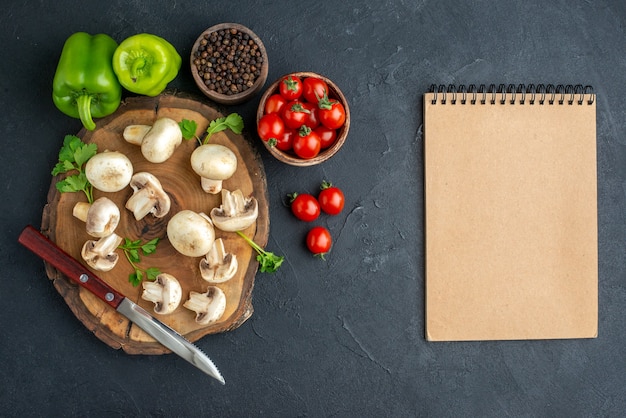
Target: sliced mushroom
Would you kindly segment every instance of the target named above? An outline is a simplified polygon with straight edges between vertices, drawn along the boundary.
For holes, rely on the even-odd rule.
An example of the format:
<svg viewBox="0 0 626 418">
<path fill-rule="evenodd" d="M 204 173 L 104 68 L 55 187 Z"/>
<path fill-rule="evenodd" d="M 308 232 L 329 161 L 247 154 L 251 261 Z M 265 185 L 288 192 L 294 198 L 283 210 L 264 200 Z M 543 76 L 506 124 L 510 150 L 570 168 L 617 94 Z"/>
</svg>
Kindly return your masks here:
<svg viewBox="0 0 626 418">
<path fill-rule="evenodd" d="M 142 282 L 143 292 L 141 297 L 145 300 L 155 303 L 154 309 L 155 313 L 162 314 L 170 314 L 178 307 L 182 298 L 182 289 L 180 284 L 174 276 L 166 273 L 161 273 L 156 277 L 155 281 L 146 281 Z"/>
<path fill-rule="evenodd" d="M 205 213 L 199 213 L 189 210 L 182 210 L 174 215 L 169 221 L 167 227 L 167 235 L 170 242 L 177 251 L 184 255 L 192 257 L 198 257 L 206 255 L 210 250 L 213 245 L 215 238 L 215 232 L 210 218 Z"/>
<path fill-rule="evenodd" d="M 118 225 L 120 220 L 120 211 L 117 205 L 107 197 L 100 197 L 91 204 L 84 202 L 77 202 L 73 209 L 73 216 L 86 223 L 86 232 L 90 235 L 99 238 L 112 234 Z"/>
<path fill-rule="evenodd" d="M 199 266 L 202 278 L 208 282 L 213 283 L 221 283 L 231 279 L 236 274 L 238 266 L 236 255 L 231 253 L 226 253 L 223 241 L 221 238 L 215 240 L 213 245 L 206 257 L 201 260 Z"/>
<path fill-rule="evenodd" d="M 210 214 L 214 226 L 223 231 L 233 232 L 245 229 L 254 223 L 258 216 L 258 201 L 252 196 L 245 198 L 239 189 L 231 192 L 223 188 L 222 193 L 222 203 L 220 207 L 213 208 Z"/>
<path fill-rule="evenodd" d="M 98 271 L 110 271 L 116 264 L 120 256 L 115 251 L 124 238 L 116 234 L 112 234 L 96 241 L 92 240 L 86 241 L 81 250 L 81 256 L 89 266 Z"/>
<path fill-rule="evenodd" d="M 195 149 L 191 156 L 191 165 L 193 169 L 201 178 L 201 185 L 203 190 L 208 193 L 215 194 L 219 193 L 222 189 L 222 182 L 230 177 L 235 173 L 237 166 L 237 157 L 228 147 L 217 144 L 205 144 Z"/>
<path fill-rule="evenodd" d="M 198 324 L 207 325 L 220 319 L 224 313 L 226 306 L 226 298 L 224 292 L 219 288 L 215 286 L 209 286 L 206 293 L 202 293 L 191 291 L 189 298 L 182 306 L 197 313 L 195 320 Z"/>
<path fill-rule="evenodd" d="M 125 188 L 130 182 L 133 172 L 133 167 L 131 162 L 127 156 L 117 151 L 105 151 L 95 155 L 89 159 L 85 166 L 85 175 L 94 188 L 103 192 L 116 192 Z"/>
<path fill-rule="evenodd" d="M 170 118 L 162 117 L 156 120 L 152 126 L 148 125 L 131 125 L 126 127 L 122 135 L 126 141 L 133 144 L 140 145 L 143 156 L 150 162 L 155 163 L 161 163 L 169 159 L 176 149 L 182 143 L 182 132 L 177 122 Z"/>
<path fill-rule="evenodd" d="M 140 220 L 150 213 L 159 219 L 169 213 L 171 201 L 167 193 L 164 191 L 160 182 L 155 176 L 147 172 L 134 173 L 130 182 L 130 185 L 134 193 L 128 200 L 125 207 L 132 211 L 136 220 Z"/>
</svg>

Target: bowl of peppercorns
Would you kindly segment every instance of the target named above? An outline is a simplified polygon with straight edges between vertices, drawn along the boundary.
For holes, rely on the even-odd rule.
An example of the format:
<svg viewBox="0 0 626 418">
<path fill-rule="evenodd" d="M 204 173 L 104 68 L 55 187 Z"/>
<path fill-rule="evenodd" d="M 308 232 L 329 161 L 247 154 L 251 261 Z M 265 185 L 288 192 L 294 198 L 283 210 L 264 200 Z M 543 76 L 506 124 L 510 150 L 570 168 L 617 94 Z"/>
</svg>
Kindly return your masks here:
<svg viewBox="0 0 626 418">
<path fill-rule="evenodd" d="M 265 84 L 268 73 L 268 62 L 266 50 L 260 38 L 248 28 L 240 24 L 234 23 L 223 23 L 211 27 L 202 32 L 193 45 L 190 60 L 192 75 L 199 89 L 210 99 L 221 104 L 232 105 L 241 103 L 253 97 Z"/>
</svg>

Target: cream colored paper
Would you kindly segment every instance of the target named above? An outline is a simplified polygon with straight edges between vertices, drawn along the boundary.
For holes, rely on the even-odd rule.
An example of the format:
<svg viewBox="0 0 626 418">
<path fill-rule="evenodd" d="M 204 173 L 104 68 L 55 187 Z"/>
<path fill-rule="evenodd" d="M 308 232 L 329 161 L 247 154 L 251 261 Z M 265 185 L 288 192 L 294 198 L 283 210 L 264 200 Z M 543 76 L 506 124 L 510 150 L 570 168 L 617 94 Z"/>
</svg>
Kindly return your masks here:
<svg viewBox="0 0 626 418">
<path fill-rule="evenodd" d="M 506 102 L 463 104 L 458 101 L 432 104 L 433 93 L 424 94 L 425 211 L 426 267 L 426 339 L 432 341 L 592 338 L 597 336 L 598 305 L 596 123 L 595 103 L 552 104 L 508 103 L 513 98 L 508 93 Z"/>
</svg>

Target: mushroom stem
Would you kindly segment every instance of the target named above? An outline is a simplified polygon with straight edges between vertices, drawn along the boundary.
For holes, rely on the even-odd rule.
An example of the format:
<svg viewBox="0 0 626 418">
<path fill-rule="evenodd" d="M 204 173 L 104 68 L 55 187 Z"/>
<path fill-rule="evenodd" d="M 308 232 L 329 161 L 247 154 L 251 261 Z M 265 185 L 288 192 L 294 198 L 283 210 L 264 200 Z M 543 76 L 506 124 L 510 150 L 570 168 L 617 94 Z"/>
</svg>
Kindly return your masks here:
<svg viewBox="0 0 626 418">
<path fill-rule="evenodd" d="M 150 125 L 129 125 L 124 129 L 123 134 L 123 138 L 128 142 L 134 145 L 141 145 L 144 138 L 148 132 L 153 127 Z"/>
<path fill-rule="evenodd" d="M 219 193 L 222 189 L 223 180 L 216 180 L 203 177 L 201 177 L 201 186 L 203 190 L 204 191 L 208 193 L 215 194 Z"/>
<path fill-rule="evenodd" d="M 91 206 L 91 204 L 87 202 L 79 202 L 77 203 L 76 203 L 73 209 L 73 216 L 80 220 L 84 222 L 86 222 L 89 210 Z"/>
</svg>

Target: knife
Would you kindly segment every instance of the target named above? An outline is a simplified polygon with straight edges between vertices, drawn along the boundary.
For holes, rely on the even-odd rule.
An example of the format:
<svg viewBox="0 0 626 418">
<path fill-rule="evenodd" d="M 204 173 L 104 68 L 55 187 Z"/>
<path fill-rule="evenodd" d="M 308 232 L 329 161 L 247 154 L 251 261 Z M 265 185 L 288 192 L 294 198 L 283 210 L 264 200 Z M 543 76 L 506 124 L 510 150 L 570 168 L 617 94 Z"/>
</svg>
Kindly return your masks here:
<svg viewBox="0 0 626 418">
<path fill-rule="evenodd" d="M 45 261 L 49 263 L 67 277 L 92 293 L 142 329 L 166 347 L 210 376 L 225 384 L 225 380 L 211 359 L 207 356 L 196 346 L 190 342 L 177 332 L 154 317 L 150 313 L 115 290 L 33 227 L 29 225 L 24 228 L 17 241 L 23 245 Z"/>
</svg>

